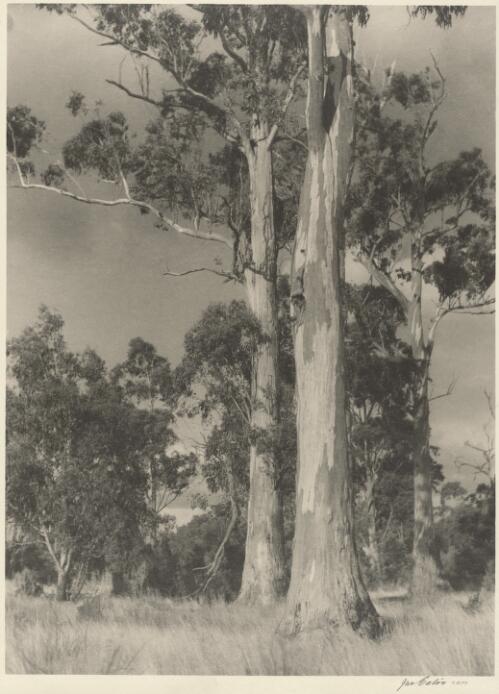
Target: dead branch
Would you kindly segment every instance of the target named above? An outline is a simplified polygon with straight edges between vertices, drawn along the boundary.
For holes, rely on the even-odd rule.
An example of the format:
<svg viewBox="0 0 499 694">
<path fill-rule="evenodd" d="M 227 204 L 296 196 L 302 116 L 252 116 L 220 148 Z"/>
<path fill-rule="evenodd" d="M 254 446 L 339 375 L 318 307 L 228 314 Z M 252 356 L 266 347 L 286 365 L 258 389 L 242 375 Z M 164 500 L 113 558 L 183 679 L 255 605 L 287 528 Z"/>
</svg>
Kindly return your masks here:
<svg viewBox="0 0 499 694">
<path fill-rule="evenodd" d="M 234 274 L 205 267 L 200 267 L 181 272 L 171 272 L 167 271 L 163 273 L 164 276 L 177 277 L 183 277 L 192 274 L 202 272 L 207 272 L 224 278 L 228 281 L 233 281 L 240 282 L 240 279 L 234 275 Z"/>
<path fill-rule="evenodd" d="M 133 92 L 121 83 L 111 79 L 105 79 L 106 83 L 116 87 L 124 92 L 132 98 L 136 99 L 141 100 L 154 106 L 161 109 L 162 102 L 140 93 Z"/>
<path fill-rule="evenodd" d="M 454 377 L 449 384 L 446 391 L 435 396 L 430 397 L 428 400 L 430 402 L 446 397 L 450 396 L 453 392 L 456 384 L 457 383 L 457 379 L 458 378 Z"/>
</svg>

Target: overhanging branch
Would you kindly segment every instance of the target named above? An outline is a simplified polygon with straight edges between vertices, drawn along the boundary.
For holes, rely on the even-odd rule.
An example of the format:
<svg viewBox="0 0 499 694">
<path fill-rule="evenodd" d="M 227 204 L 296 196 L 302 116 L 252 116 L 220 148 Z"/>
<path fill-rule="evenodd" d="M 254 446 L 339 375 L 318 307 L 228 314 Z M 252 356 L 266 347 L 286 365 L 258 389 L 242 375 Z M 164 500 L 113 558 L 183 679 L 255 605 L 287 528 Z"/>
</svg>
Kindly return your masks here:
<svg viewBox="0 0 499 694">
<path fill-rule="evenodd" d="M 161 60 L 157 56 L 135 47 L 131 46 L 113 34 L 108 33 L 97 29 L 79 17 L 74 13 L 69 13 L 69 16 L 84 27 L 89 31 L 101 37 L 109 40 L 109 43 L 101 44 L 104 46 L 115 46 L 117 45 L 123 48 L 130 53 L 144 57 L 161 65 Z M 85 7 L 89 8 L 86 4 Z"/>
<path fill-rule="evenodd" d="M 132 91 L 121 83 L 111 79 L 105 79 L 106 83 L 116 87 L 124 92 L 132 98 L 136 99 L 141 100 L 154 106 L 161 109 L 162 102 L 151 98 L 145 95 Z"/>
<path fill-rule="evenodd" d="M 167 72 L 175 79 L 180 88 L 178 91 L 191 96 L 201 101 L 222 116 L 232 120 L 235 124 L 238 135 L 244 140 L 244 133 L 240 123 L 233 113 L 222 106 L 209 96 L 192 88 L 186 81 L 177 67 L 174 59 L 174 67 L 167 67 L 159 57 L 149 52 L 130 45 L 115 35 L 98 29 L 78 16 L 74 12 L 70 12 L 69 16 L 84 27 L 90 32 L 108 40 L 110 42 L 102 45 L 116 46 L 120 46 L 130 54 L 140 56 L 159 64 Z M 126 92 L 131 98 L 137 98 L 157 106 L 160 104 L 155 100 L 129 91 L 117 82 L 105 80 Z M 224 136 L 229 142 L 239 145 L 238 139 L 229 133 L 225 132 Z M 91 6 L 84 5 L 89 11 Z"/>
<path fill-rule="evenodd" d="M 129 197 L 117 198 L 112 200 L 90 197 L 52 186 L 39 183 L 26 183 L 23 176 L 18 160 L 9 152 L 8 157 L 15 162 L 20 184 L 12 187 L 16 188 L 40 190 L 72 199 L 80 203 L 98 205 L 106 207 L 114 207 L 126 205 L 138 208 L 142 211 L 146 211 L 150 212 L 159 219 L 167 228 L 180 234 L 201 240 L 212 241 L 222 243 L 232 250 L 232 243 L 222 235 L 210 232 L 205 232 L 181 225 L 171 219 L 158 209 L 148 202 L 142 201 Z M 126 191 L 128 186 L 124 185 Z"/>
</svg>

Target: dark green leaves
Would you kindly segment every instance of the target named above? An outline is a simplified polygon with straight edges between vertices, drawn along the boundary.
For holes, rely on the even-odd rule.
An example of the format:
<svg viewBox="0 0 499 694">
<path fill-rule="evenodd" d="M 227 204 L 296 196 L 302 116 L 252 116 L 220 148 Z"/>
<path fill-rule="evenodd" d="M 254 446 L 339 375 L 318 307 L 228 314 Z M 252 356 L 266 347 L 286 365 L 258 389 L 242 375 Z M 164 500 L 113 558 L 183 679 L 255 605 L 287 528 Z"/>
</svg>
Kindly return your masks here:
<svg viewBox="0 0 499 694">
<path fill-rule="evenodd" d="M 111 378 L 102 359 L 90 348 L 80 355 L 69 353 L 64 340 L 62 317 L 42 306 L 36 322 L 7 344 L 10 384 L 7 417 L 7 487 L 9 516 L 29 533 L 45 527 L 54 546 L 71 549 L 75 558 L 82 561 L 105 555 L 110 560 L 123 563 L 143 540 L 142 534 L 151 520 L 147 500 L 150 482 L 149 462 L 154 459 L 156 466 L 156 483 L 173 498 L 184 489 L 193 472 L 196 460 L 192 455 L 166 454 L 167 447 L 175 439 L 171 430 L 172 412 L 165 407 L 159 407 L 171 392 L 171 376 L 168 361 L 157 354 L 153 346 L 139 338 L 130 343 L 125 380 L 123 367 Z M 156 412 L 143 406 L 152 402 L 158 406 Z"/>
<path fill-rule="evenodd" d="M 249 392 L 253 357 L 260 341 L 264 339 L 260 326 L 243 301 L 233 301 L 229 304 L 212 304 L 205 311 L 201 319 L 185 336 L 185 356 L 176 373 L 177 384 L 179 388 L 187 391 L 197 383 L 207 389 L 202 410 L 206 416 L 221 403 L 228 404 L 233 397 L 246 399 Z"/>
<path fill-rule="evenodd" d="M 422 74 L 413 74 L 407 75 L 401 72 L 396 72 L 391 77 L 389 87 L 385 93 L 385 97 L 392 98 L 406 108 L 410 105 L 428 103 L 431 98 L 431 90 L 427 80 Z"/>
<path fill-rule="evenodd" d="M 423 278 L 437 287 L 441 299 L 459 303 L 475 300 L 490 288 L 494 280 L 494 245 L 493 178 L 479 148 L 461 153 L 453 159 L 430 165 L 432 136 L 438 127 L 435 115 L 443 95 L 441 82 L 433 80 L 430 71 L 413 74 L 391 73 L 387 87 L 380 96 L 370 83 L 358 77 L 359 95 L 359 130 L 357 142 L 357 167 L 347 202 L 349 242 L 368 256 L 371 252 L 378 268 L 400 282 L 409 282 L 419 263 L 426 267 Z M 412 267 L 408 268 L 401 262 L 404 257 L 410 257 Z M 428 265 L 428 255 L 435 255 L 435 260 Z"/>
<path fill-rule="evenodd" d="M 426 198 L 429 206 L 438 207 L 457 205 L 462 209 L 467 209 L 471 212 L 480 214 L 489 205 L 490 195 L 489 187 L 491 179 L 491 173 L 483 158 L 481 150 L 476 148 L 470 151 L 462 152 L 453 160 L 439 163 L 431 170 L 426 187 Z"/>
<path fill-rule="evenodd" d="M 495 279 L 495 241 L 488 228 L 469 224 L 458 229 L 456 233 L 443 238 L 441 243 L 444 250 L 443 258 L 432 263 L 425 271 L 425 280 L 435 285 L 441 299 L 453 299 L 461 303 L 480 299 L 491 286 Z"/>
<path fill-rule="evenodd" d="M 464 15 L 467 8 L 466 6 L 450 5 L 442 5 L 440 6 L 412 6 L 409 11 L 412 16 L 419 16 L 424 19 L 428 16 L 433 16 L 437 25 L 443 28 L 448 28 L 452 26 L 453 19 Z"/>
<path fill-rule="evenodd" d="M 33 146 L 40 142 L 45 128 L 45 123 L 37 118 L 33 115 L 30 108 L 24 105 L 18 105 L 7 110 L 7 151 L 12 154 L 17 158 L 23 158 L 27 156 Z"/>
<path fill-rule="evenodd" d="M 133 153 L 130 164 L 131 169 L 135 174 L 132 188 L 134 196 L 145 201 L 161 200 L 175 216 L 181 215 L 199 220 L 204 216 L 210 216 L 217 201 L 216 193 L 218 181 L 213 175 L 206 156 L 201 146 L 200 140 L 204 131 L 202 120 L 196 114 L 178 112 L 172 115 L 168 120 L 160 119 L 154 120 L 146 126 L 146 137 Z"/>
<path fill-rule="evenodd" d="M 155 402 L 167 404 L 172 395 L 173 384 L 170 365 L 168 360 L 157 353 L 156 348 L 151 344 L 138 337 L 130 341 L 126 360 L 113 369 L 113 378 L 121 386 L 128 397 L 134 400 L 139 404 L 143 402 L 150 404 Z"/>
<path fill-rule="evenodd" d="M 56 164 L 50 164 L 47 168 L 42 174 L 42 179 L 45 185 L 49 186 L 62 187 L 65 178 L 65 174 L 64 170 L 60 165 Z"/>
<path fill-rule="evenodd" d="M 85 97 L 82 93 L 77 91 L 73 91 L 66 104 L 66 109 L 67 107 L 75 118 L 81 111 L 85 112 L 86 108 L 84 103 L 85 101 Z"/>
<path fill-rule="evenodd" d="M 103 179 L 118 180 L 121 172 L 125 175 L 129 169 L 131 154 L 128 133 L 128 127 L 125 116 L 120 112 L 112 112 L 105 118 L 92 120 L 84 125 L 78 134 L 66 143 L 63 148 L 63 158 L 65 167 L 78 173 L 91 169 L 96 171 Z"/>
</svg>

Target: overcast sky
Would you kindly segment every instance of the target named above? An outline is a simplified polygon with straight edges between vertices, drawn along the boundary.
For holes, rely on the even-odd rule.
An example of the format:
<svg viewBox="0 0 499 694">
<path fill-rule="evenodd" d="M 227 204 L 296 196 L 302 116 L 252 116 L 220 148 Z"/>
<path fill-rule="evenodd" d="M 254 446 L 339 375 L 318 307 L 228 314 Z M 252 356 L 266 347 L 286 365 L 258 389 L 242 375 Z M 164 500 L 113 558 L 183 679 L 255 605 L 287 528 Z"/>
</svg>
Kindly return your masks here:
<svg viewBox="0 0 499 694">
<path fill-rule="evenodd" d="M 180 271 L 196 266 L 211 264 L 217 256 L 228 265 L 228 251 L 221 245 L 183 238 L 154 229 L 154 219 L 125 208 L 111 210 L 83 205 L 39 192 L 12 190 L 8 192 L 8 336 L 16 335 L 35 318 L 40 302 L 60 310 L 66 322 L 66 335 L 71 349 L 95 348 L 111 366 L 124 357 L 129 339 L 139 335 L 152 343 L 175 364 L 181 358 L 183 336 L 211 301 L 225 301 L 243 296 L 239 289 L 210 274 L 176 279 L 163 277 L 164 270 Z M 431 63 L 429 51 L 433 51 L 447 80 L 448 96 L 440 116 L 440 125 L 433 139 L 435 157 L 451 157 L 463 149 L 480 146 L 490 166 L 494 164 L 495 102 L 495 9 L 491 7 L 473 8 L 449 30 L 438 29 L 430 19 L 409 21 L 404 7 L 373 7 L 368 28 L 356 30 L 357 57 L 381 70 L 396 60 L 398 69 L 420 69 Z M 9 5 L 8 64 L 8 104 L 29 104 L 36 115 L 47 122 L 46 147 L 56 159 L 62 143 L 82 125 L 63 107 L 72 89 L 85 93 L 89 104 L 99 99 L 104 102 L 103 110 L 125 110 L 134 129 L 138 128 L 155 115 L 151 107 L 128 99 L 104 83 L 106 77 L 116 79 L 123 54 L 119 49 L 98 47 L 100 40 L 72 21 L 25 5 Z M 440 325 L 432 372 L 434 393 L 443 391 L 454 376 L 458 378 L 453 395 L 432 404 L 432 442 L 442 448 L 442 459 L 450 476 L 458 476 L 451 462 L 460 453 L 465 439 L 480 442 L 488 415 L 483 390 L 493 388 L 494 317 L 449 316 Z M 94 188 L 88 182 L 89 191 L 113 198 L 117 193 L 113 186 Z M 124 75 L 130 75 L 131 66 L 124 65 Z"/>
</svg>

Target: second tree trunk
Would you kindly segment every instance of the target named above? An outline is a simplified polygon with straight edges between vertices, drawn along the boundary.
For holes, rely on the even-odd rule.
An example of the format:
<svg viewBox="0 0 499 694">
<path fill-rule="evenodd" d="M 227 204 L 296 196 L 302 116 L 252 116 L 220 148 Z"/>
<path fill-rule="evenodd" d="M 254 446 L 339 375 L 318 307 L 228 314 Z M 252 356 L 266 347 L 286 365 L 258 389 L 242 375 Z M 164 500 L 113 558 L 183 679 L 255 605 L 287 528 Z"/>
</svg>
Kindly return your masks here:
<svg viewBox="0 0 499 694">
<path fill-rule="evenodd" d="M 251 218 L 252 266 L 246 270 L 246 287 L 250 308 L 259 321 L 265 340 L 258 347 L 253 366 L 251 393 L 252 401 L 252 440 L 250 452 L 250 482 L 245 557 L 241 589 L 239 599 L 244 602 L 269 604 L 285 591 L 285 580 L 282 501 L 277 482 L 279 475 L 275 468 L 276 462 L 271 443 L 278 421 L 278 368 L 276 283 L 277 255 L 273 213 L 272 155 L 265 141 L 267 133 L 262 125 L 254 135 L 255 147 L 253 152 L 248 154 L 251 191 Z"/>
<path fill-rule="evenodd" d="M 427 595 L 436 589 L 438 579 L 437 559 L 435 553 L 432 492 L 433 488 L 432 462 L 430 448 L 429 396 L 428 392 L 431 345 L 425 345 L 424 339 L 421 303 L 422 291 L 421 261 L 417 249 L 413 248 L 412 271 L 412 292 L 408 318 L 412 352 L 416 365 L 416 371 L 413 392 L 414 445 L 413 454 L 414 476 L 414 529 L 413 552 L 413 570 L 411 590 L 415 594 Z"/>
</svg>

